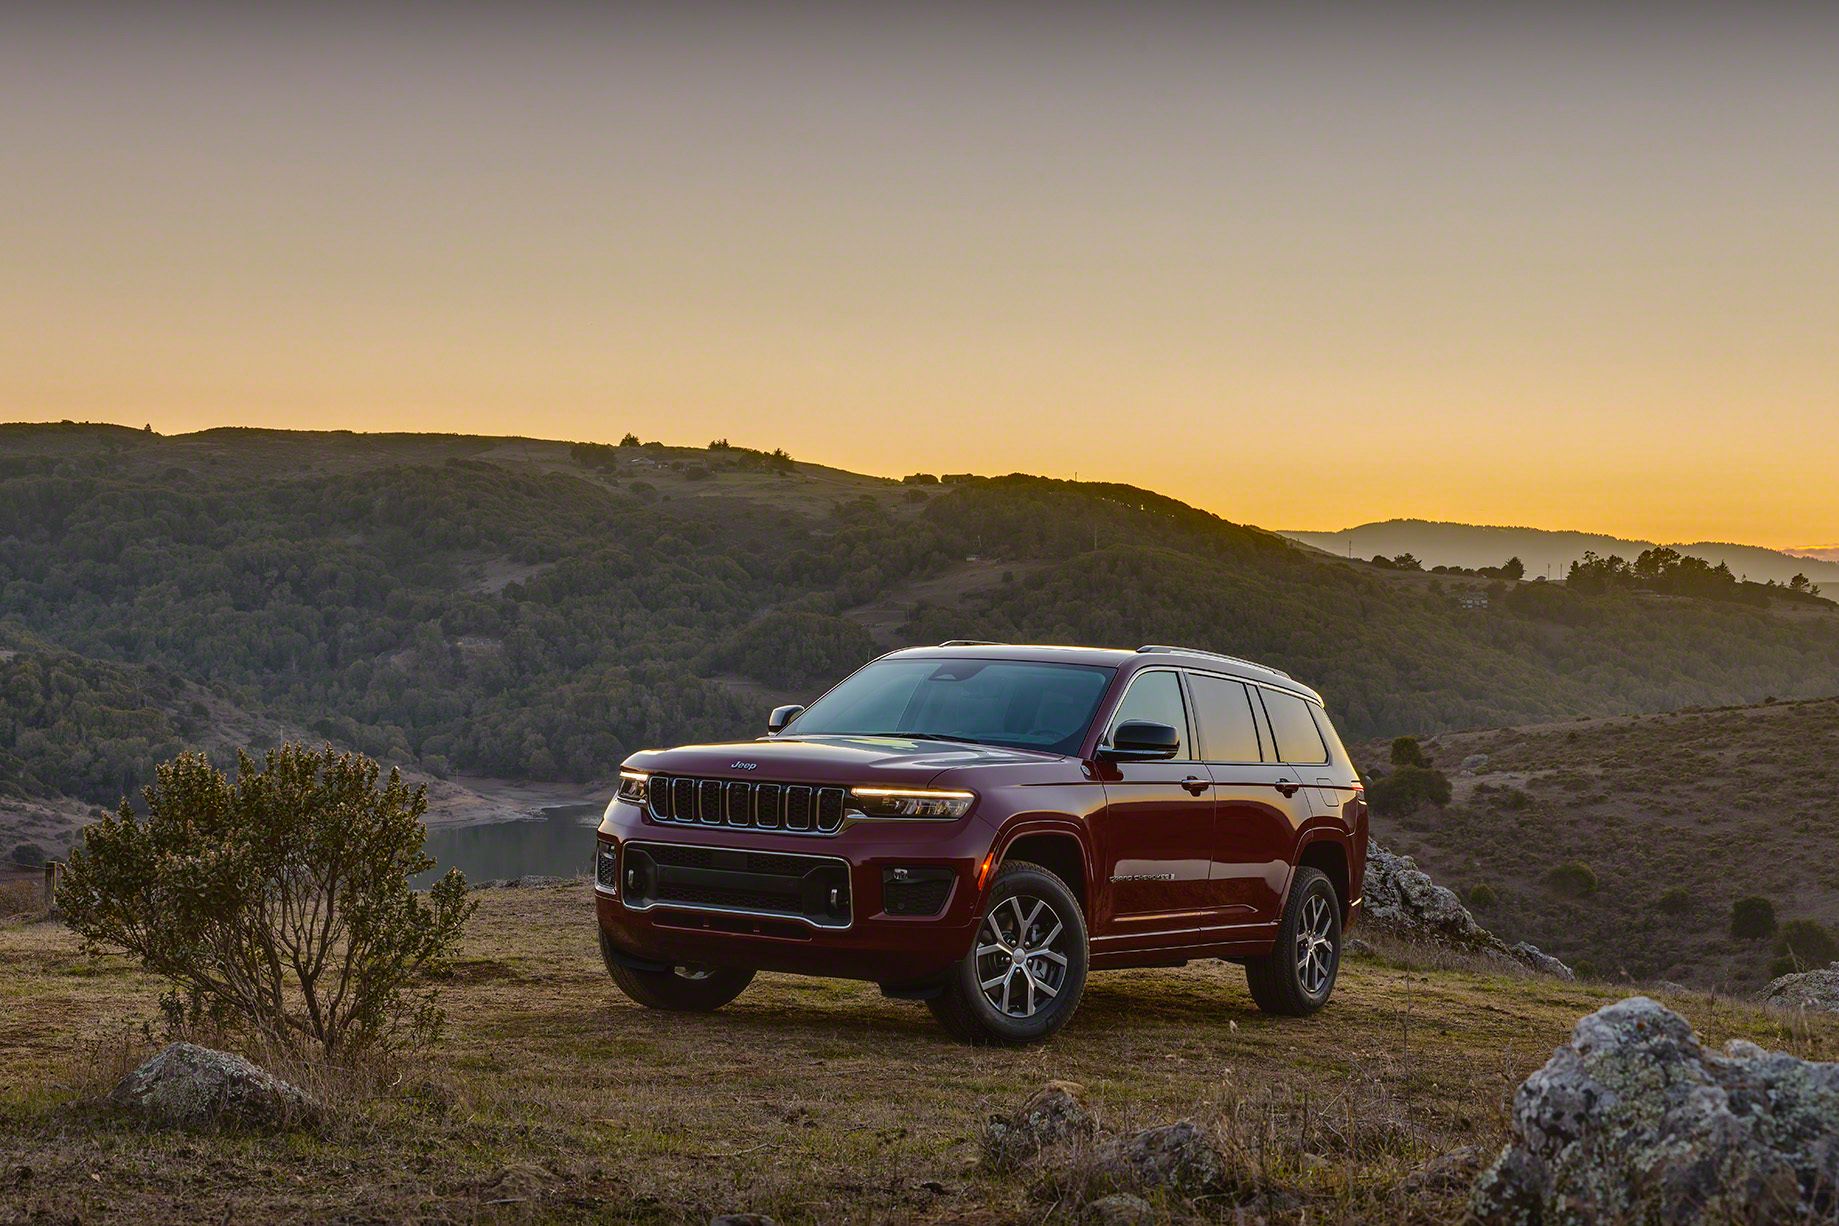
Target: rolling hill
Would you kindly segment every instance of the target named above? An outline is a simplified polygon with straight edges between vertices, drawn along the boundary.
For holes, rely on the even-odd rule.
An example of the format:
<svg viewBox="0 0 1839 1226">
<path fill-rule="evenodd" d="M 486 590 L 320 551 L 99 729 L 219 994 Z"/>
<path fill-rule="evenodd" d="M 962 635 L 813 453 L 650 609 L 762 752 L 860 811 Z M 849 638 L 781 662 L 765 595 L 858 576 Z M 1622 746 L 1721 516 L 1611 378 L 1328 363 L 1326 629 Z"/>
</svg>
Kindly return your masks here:
<svg viewBox="0 0 1839 1226">
<path fill-rule="evenodd" d="M 14 806 L 58 797 L 105 805 L 173 745 L 198 742 L 219 708 L 474 787 L 484 780 L 603 780 L 632 749 L 689 739 L 755 734 L 773 701 L 803 699 L 885 646 L 957 637 L 1105 643 L 1185 642 L 1271 661 L 1322 688 L 1351 736 L 1440 731 L 1839 692 L 1839 609 L 1816 602 L 1759 607 L 1639 593 L 1574 593 L 1554 584 L 1497 585 L 1486 609 L 1458 599 L 1475 584 L 1352 564 L 1135 487 L 1020 476 L 887 481 L 733 447 L 602 446 L 510 438 L 218 430 L 170 438 L 111 426 L 0 426 L 0 626 L 18 673 L 47 653 L 61 660 L 56 682 L 32 665 L 41 697 L 0 714 L 0 756 Z"/>
<path fill-rule="evenodd" d="M 1809 919 L 1839 934 L 1839 882 L 1830 867 L 1839 856 L 1839 826 L 1830 813 L 1839 788 L 1839 699 L 1828 698 L 1442 734 L 1426 744 L 1455 787 L 1451 806 L 1373 822 L 1375 838 L 1414 859 L 1439 882 L 1463 892 L 1488 887 L 1474 907 L 1478 920 L 1506 940 L 1529 940 L 1584 971 L 1607 978 L 1666 979 L 1708 988 L 1751 989 L 1773 976 L 1768 964 L 1779 954 L 1771 940 L 1734 938 L 1730 929 L 1732 903 L 1746 895 L 1770 899 L 1781 923 Z M 1384 769 L 1385 746 L 1371 743 L 1355 749 L 1364 769 Z M 1582 865 L 1590 874 L 1582 891 L 1566 865 Z"/>
<path fill-rule="evenodd" d="M 1632 560 L 1655 542 L 1588 533 L 1404 519 L 1365 524 L 1339 531 L 1284 531 L 1282 535 L 1337 555 L 1364 558 L 1412 553 L 1426 566 L 1495 567 L 1514 555 L 1522 559 L 1528 577 L 1564 578 L 1571 563 L 1588 551 Z M 1696 542 L 1671 544 L 1677 552 L 1727 566 L 1738 578 L 1785 584 L 1798 574 L 1839 593 L 1839 560 L 1732 543 Z"/>
</svg>

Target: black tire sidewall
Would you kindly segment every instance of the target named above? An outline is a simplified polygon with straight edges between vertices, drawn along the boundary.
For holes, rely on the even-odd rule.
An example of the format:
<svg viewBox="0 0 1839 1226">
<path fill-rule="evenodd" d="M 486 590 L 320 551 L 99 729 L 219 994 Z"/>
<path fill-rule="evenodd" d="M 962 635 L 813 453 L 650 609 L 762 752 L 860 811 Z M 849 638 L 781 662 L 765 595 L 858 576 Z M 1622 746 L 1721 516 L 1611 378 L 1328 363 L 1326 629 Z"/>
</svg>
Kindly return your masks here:
<svg viewBox="0 0 1839 1226">
<path fill-rule="evenodd" d="M 1342 936 L 1338 897 L 1332 884 L 1324 874 L 1311 868 L 1297 886 L 1292 905 L 1288 908 L 1279 941 L 1277 953 L 1282 960 L 1281 971 L 1286 977 L 1286 985 L 1299 1003 L 1311 1012 L 1325 1005 L 1332 995 L 1338 978 L 1342 955 Z M 1319 996 L 1307 992 L 1302 984 L 1295 956 L 1295 945 L 1304 909 L 1310 898 L 1317 895 L 1323 897 L 1328 904 L 1332 958 L 1328 977 Z"/>
</svg>

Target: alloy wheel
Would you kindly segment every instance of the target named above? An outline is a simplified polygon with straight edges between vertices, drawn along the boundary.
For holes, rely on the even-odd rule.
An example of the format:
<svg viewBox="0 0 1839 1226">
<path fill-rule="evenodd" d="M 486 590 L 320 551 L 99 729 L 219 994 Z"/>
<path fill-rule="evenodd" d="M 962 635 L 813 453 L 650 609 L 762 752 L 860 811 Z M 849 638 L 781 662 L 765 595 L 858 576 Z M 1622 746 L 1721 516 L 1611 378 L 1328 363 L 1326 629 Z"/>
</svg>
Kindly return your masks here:
<svg viewBox="0 0 1839 1226">
<path fill-rule="evenodd" d="M 1319 996 L 1325 989 L 1333 969 L 1334 950 L 1331 938 L 1332 914 L 1327 900 L 1319 894 L 1306 900 L 1296 935 L 1296 969 L 1300 985 L 1310 997 Z"/>
<path fill-rule="evenodd" d="M 1000 1013 L 1011 1018 L 1031 1018 L 1058 996 L 1068 973 L 1067 928 L 1048 900 L 1017 893 L 998 903 L 984 920 L 976 950 L 979 985 L 987 1002 Z"/>
</svg>

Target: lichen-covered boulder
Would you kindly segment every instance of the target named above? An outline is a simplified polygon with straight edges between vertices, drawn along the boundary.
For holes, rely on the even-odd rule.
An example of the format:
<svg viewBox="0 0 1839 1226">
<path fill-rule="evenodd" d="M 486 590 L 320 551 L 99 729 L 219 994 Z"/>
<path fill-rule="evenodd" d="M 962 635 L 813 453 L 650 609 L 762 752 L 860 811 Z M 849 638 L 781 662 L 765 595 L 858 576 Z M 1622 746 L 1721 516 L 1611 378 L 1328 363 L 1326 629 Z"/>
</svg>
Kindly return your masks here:
<svg viewBox="0 0 1839 1226">
<path fill-rule="evenodd" d="M 1535 971 L 1568 981 L 1576 979 L 1573 970 L 1559 959 L 1546 954 L 1530 942 L 1521 941 L 1509 947 L 1508 952 L 1517 960 Z"/>
<path fill-rule="evenodd" d="M 268 1073 L 240 1056 L 181 1042 L 168 1046 L 127 1075 L 112 1090 L 107 1101 L 152 1123 L 187 1128 L 230 1126 L 273 1130 L 313 1121 L 321 1114 L 317 1103 L 301 1089 Z"/>
<path fill-rule="evenodd" d="M 1813 1063 L 1735 1040 L 1720 1054 L 1705 1050 L 1685 1019 L 1646 997 L 1635 996 L 1580 1019 L 1569 1042 L 1521 1086 L 1514 1099 L 1513 1139 L 1475 1181 L 1470 1208 L 1479 1221 L 1547 1225 L 1612 1221 L 1677 1222 L 1824 1222 L 1839 1216 L 1839 1064 Z"/>
<path fill-rule="evenodd" d="M 1190 1198 L 1220 1191 L 1227 1183 L 1225 1158 L 1198 1125 L 1184 1121 L 1112 1139 L 1102 1144 L 1095 1153 L 1096 1167 L 1118 1184 L 1151 1189 L 1164 1189 L 1180 1197 Z"/>
<path fill-rule="evenodd" d="M 1410 857 L 1395 855 L 1377 843 L 1370 844 L 1363 891 L 1366 920 L 1407 939 L 1431 940 L 1462 944 L 1470 943 L 1487 935 L 1451 889 L 1437 885 Z"/>
<path fill-rule="evenodd" d="M 1781 976 L 1768 984 L 1761 993 L 1761 999 L 1768 1003 L 1791 1008 L 1839 1012 L 1839 962 L 1824 968 Z"/>
<path fill-rule="evenodd" d="M 1575 977 L 1566 964 L 1523 942 L 1511 947 L 1479 925 L 1452 890 L 1436 884 L 1410 857 L 1396 855 L 1377 843 L 1370 844 L 1363 888 L 1365 919 L 1374 929 L 1408 941 L 1455 949 L 1482 956 L 1505 967 L 1518 967 L 1568 980 Z"/>
<path fill-rule="evenodd" d="M 1013 1113 L 992 1117 L 985 1127 L 981 1140 L 982 1158 L 986 1167 L 993 1170 L 1009 1170 L 1029 1161 L 1045 1148 L 1075 1140 L 1088 1140 L 1096 1133 L 1096 1120 L 1085 1101 L 1083 1087 L 1075 1082 L 1051 1081 L 1035 1092 Z"/>
</svg>

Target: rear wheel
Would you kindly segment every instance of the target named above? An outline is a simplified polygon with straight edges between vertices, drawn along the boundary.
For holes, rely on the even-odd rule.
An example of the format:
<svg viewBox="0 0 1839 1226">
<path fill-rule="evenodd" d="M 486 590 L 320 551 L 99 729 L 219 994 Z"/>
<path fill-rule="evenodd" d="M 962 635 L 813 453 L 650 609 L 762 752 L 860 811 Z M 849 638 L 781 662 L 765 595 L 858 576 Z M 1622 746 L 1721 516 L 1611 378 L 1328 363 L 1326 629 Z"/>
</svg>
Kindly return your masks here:
<svg viewBox="0 0 1839 1226">
<path fill-rule="evenodd" d="M 1272 954 L 1246 961 L 1247 982 L 1254 1000 L 1262 1012 L 1290 1016 L 1305 1016 L 1313 1013 L 1328 1001 L 1337 975 L 1341 951 L 1341 925 L 1339 900 L 1329 879 L 1316 868 L 1297 868 Z"/>
<path fill-rule="evenodd" d="M 663 1010 L 701 1012 L 712 1011 L 732 1001 L 748 986 L 754 976 L 751 970 L 687 965 L 664 970 L 639 969 L 623 964 L 603 933 L 601 940 L 603 958 L 612 979 L 625 995 L 643 1006 Z"/>
<path fill-rule="evenodd" d="M 1079 1007 L 1088 965 L 1087 932 L 1078 899 L 1055 873 L 1031 863 L 1017 861 L 1004 864 L 997 872 L 971 950 L 952 972 L 941 994 L 928 1002 L 933 1014 L 956 1038 L 973 1043 L 1019 1044 L 1044 1039 L 1064 1025 Z"/>
</svg>

